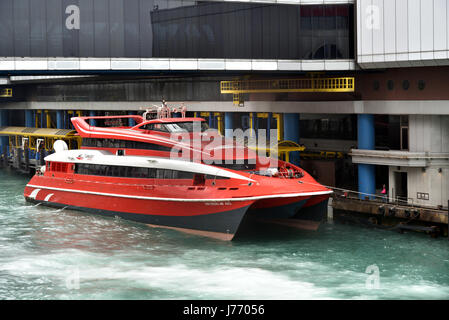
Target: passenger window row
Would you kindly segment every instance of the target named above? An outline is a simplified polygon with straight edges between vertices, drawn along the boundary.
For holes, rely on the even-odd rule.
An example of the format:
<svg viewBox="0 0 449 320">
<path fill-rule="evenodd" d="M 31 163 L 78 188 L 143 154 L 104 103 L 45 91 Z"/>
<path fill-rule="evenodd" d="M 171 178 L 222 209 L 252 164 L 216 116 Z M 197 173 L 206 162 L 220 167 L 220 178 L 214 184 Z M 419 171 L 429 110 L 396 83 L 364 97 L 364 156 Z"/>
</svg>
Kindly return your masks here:
<svg viewBox="0 0 449 320">
<path fill-rule="evenodd" d="M 142 167 L 121 166 L 117 166 L 93 164 L 75 164 L 75 174 L 118 177 L 135 178 L 144 178 L 167 179 L 194 179 L 195 173 L 191 172 L 167 169 L 146 168 Z M 205 179 L 229 179 L 224 177 L 205 175 Z"/>
<path fill-rule="evenodd" d="M 107 139 L 87 138 L 83 138 L 82 145 L 87 147 L 108 148 L 113 148 L 136 149 L 143 149 L 150 150 L 163 151 L 170 152 L 172 148 L 170 146 L 166 146 L 138 141 L 125 140 L 113 139 Z"/>
</svg>

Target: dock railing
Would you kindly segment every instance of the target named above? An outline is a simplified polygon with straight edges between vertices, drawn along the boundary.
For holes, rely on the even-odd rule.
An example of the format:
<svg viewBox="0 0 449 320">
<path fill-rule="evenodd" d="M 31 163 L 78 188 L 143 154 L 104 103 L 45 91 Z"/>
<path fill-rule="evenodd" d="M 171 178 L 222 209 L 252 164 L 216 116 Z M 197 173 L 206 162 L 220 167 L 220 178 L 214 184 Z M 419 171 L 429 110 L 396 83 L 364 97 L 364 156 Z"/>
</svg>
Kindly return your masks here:
<svg viewBox="0 0 449 320">
<path fill-rule="evenodd" d="M 400 206 L 416 208 L 424 208 L 434 210 L 439 210 L 444 209 L 440 206 L 434 206 L 418 204 L 415 201 L 415 199 L 407 197 L 399 196 L 392 197 L 383 195 L 373 194 L 365 194 L 355 191 L 340 189 L 336 188 L 338 189 L 334 189 L 333 198 L 338 199 L 346 199 L 354 201 L 365 202 L 394 205 L 395 206 Z"/>
</svg>

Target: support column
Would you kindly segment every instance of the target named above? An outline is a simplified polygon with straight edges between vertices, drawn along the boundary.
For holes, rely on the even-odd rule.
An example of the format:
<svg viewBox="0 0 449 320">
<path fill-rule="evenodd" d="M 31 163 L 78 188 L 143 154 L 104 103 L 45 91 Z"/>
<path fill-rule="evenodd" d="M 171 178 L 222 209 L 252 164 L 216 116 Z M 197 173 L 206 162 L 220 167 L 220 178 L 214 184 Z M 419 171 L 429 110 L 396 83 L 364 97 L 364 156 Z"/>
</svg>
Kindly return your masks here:
<svg viewBox="0 0 449 320">
<path fill-rule="evenodd" d="M 96 126 L 96 120 L 94 119 L 90 119 L 89 122 L 90 126 Z M 89 112 L 89 116 L 94 117 L 92 116 L 96 116 L 96 111 L 92 110 Z"/>
<path fill-rule="evenodd" d="M 254 124 L 255 126 L 254 117 L 254 113 L 250 113 L 249 116 L 249 125 L 251 132 L 251 137 L 253 134 L 253 130 L 255 133 L 255 129 Z"/>
<path fill-rule="evenodd" d="M 233 120 L 233 113 L 231 112 L 226 112 L 225 115 L 224 123 L 225 129 L 225 137 L 232 137 L 232 130 L 234 129 Z"/>
<path fill-rule="evenodd" d="M 36 112 L 33 110 L 25 110 L 25 126 L 30 128 L 30 127 L 34 128 L 36 124 L 35 121 L 36 121 L 36 117 L 35 116 Z M 33 157 L 33 152 L 27 148 L 26 150 L 23 150 L 24 153 L 24 157 L 26 165 L 27 167 L 27 163 L 28 159 Z"/>
<path fill-rule="evenodd" d="M 271 128 L 272 114 L 273 113 L 269 112 L 267 118 L 267 141 L 270 141 L 271 136 L 270 138 L 271 132 L 270 133 Z"/>
<path fill-rule="evenodd" d="M 5 165 L 6 163 L 8 154 L 8 150 L 9 140 L 7 136 L 0 136 L 0 158 L 4 157 L 3 160 L 5 161 Z M 8 126 L 8 119 L 9 113 L 8 115 L 8 110 L 2 109 L 0 111 L 0 127 L 4 126 Z"/>
<path fill-rule="evenodd" d="M 283 117 L 284 133 L 284 140 L 287 140 L 295 142 L 299 144 L 300 136 L 300 130 L 299 123 L 300 119 L 299 114 L 295 113 L 284 113 Z M 289 157 L 290 162 L 296 165 L 300 165 L 300 156 L 299 152 L 290 152 Z"/>
<path fill-rule="evenodd" d="M 56 125 L 58 129 L 63 129 L 64 127 L 64 114 L 63 110 L 57 110 L 56 113 Z"/>
<path fill-rule="evenodd" d="M 209 112 L 209 126 L 211 129 L 214 128 L 214 123 L 213 119 L 214 120 L 213 116 L 213 112 Z"/>
<path fill-rule="evenodd" d="M 46 121 L 45 112 L 44 110 L 40 110 L 40 127 L 42 128 L 46 128 Z"/>
<path fill-rule="evenodd" d="M 134 127 L 136 124 L 135 120 L 131 118 L 128 119 L 128 124 L 130 127 Z M 129 111 L 129 115 L 136 115 L 136 112 L 135 111 L 131 111 L 130 113 Z"/>
<path fill-rule="evenodd" d="M 35 119 L 34 110 L 25 110 L 25 126 L 28 127 L 35 127 Z"/>
<path fill-rule="evenodd" d="M 374 150 L 375 146 L 375 136 L 374 115 L 360 114 L 358 116 L 358 149 Z M 363 200 L 369 195 L 375 195 L 375 166 L 370 164 L 358 164 L 358 178 L 359 192 L 364 193 L 359 195 Z M 370 200 L 375 198 L 373 196 L 369 196 Z"/>
<path fill-rule="evenodd" d="M 51 115 L 49 110 L 45 110 L 46 122 L 46 126 L 47 128 L 51 128 L 52 127 L 51 124 Z"/>
</svg>

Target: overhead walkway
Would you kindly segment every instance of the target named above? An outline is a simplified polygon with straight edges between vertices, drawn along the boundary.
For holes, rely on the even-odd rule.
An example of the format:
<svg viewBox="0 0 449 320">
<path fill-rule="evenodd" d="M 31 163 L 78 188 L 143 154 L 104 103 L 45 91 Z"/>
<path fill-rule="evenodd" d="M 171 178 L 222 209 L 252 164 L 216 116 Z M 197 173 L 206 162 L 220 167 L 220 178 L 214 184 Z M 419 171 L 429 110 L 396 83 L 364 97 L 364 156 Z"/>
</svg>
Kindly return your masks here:
<svg viewBox="0 0 449 320">
<path fill-rule="evenodd" d="M 295 92 L 354 92 L 355 88 L 355 77 L 319 77 L 311 76 L 311 77 L 295 79 L 275 79 L 253 80 L 243 80 L 221 81 L 220 84 L 220 89 L 222 94 L 233 94 L 233 100 L 234 104 L 239 104 L 243 103 L 242 94 L 247 93 L 272 93 Z"/>
</svg>

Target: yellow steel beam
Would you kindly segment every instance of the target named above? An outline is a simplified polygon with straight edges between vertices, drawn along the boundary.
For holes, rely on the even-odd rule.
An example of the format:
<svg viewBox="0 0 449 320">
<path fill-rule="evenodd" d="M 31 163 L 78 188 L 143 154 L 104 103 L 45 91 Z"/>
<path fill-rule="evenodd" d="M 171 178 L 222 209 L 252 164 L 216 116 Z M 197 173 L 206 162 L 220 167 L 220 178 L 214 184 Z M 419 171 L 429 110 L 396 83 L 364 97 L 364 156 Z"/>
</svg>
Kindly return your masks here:
<svg viewBox="0 0 449 320">
<path fill-rule="evenodd" d="M 45 110 L 46 118 L 46 122 L 47 128 L 52 128 L 51 119 L 51 115 L 49 111 L 50 110 Z"/>
<path fill-rule="evenodd" d="M 283 118 L 282 114 L 277 113 L 273 113 L 273 118 L 275 118 L 277 122 L 277 128 L 278 140 L 281 141 L 283 140 Z"/>
<path fill-rule="evenodd" d="M 221 81 L 220 86 L 222 94 L 234 94 L 234 104 L 235 102 L 235 95 L 245 93 L 262 93 L 285 92 L 354 92 L 355 88 L 355 77 L 333 77 L 331 78 L 311 78 L 293 79 L 259 80 L 251 80 Z"/>
<path fill-rule="evenodd" d="M 216 112 L 213 114 L 217 119 L 217 127 L 218 127 L 217 129 L 219 133 L 223 135 L 224 134 L 223 129 L 223 118 L 222 113 L 218 112 Z"/>
</svg>

